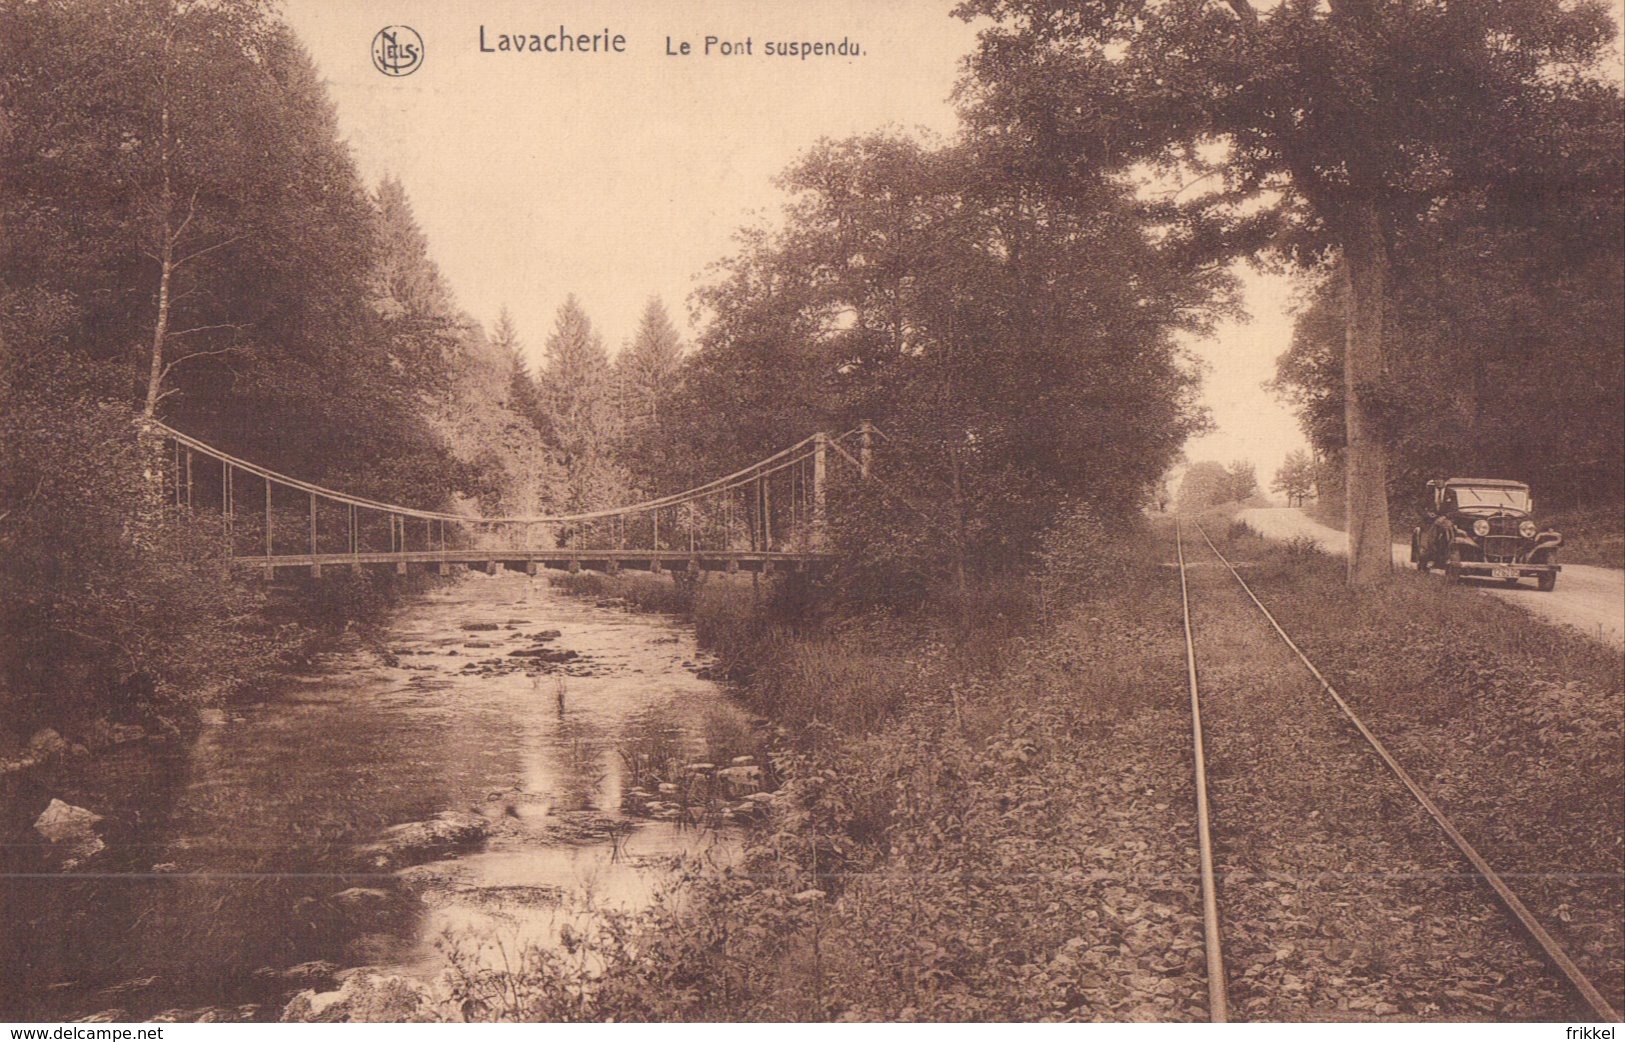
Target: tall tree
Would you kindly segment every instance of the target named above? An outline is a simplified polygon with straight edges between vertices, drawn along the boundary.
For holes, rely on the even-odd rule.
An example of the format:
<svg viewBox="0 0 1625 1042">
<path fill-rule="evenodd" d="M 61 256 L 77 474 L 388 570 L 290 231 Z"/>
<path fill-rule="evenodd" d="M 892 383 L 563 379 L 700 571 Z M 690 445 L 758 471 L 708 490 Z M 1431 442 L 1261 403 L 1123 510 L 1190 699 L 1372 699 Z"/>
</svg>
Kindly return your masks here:
<svg viewBox="0 0 1625 1042">
<path fill-rule="evenodd" d="M 1306 260 L 1335 250 L 1344 282 L 1343 360 L 1350 582 L 1360 586 L 1385 580 L 1389 572 L 1385 453 L 1379 435 L 1393 231 L 1444 200 L 1486 184 L 1514 182 L 1535 193 L 1549 177 L 1567 184 L 1570 173 L 1545 148 L 1553 123 L 1584 118 L 1614 91 L 1598 74 L 1615 32 L 1604 6 L 1594 0 L 1526 0 L 1516 3 L 1460 3 L 1439 0 L 1285 0 L 1261 12 L 1248 0 L 1140 0 L 1056 3 L 1052 0 L 966 0 L 961 15 L 990 17 L 967 89 L 972 118 L 984 126 L 1020 127 L 1035 142 L 1033 165 L 1061 181 L 1098 168 L 1154 163 L 1187 182 L 1166 206 L 1174 240 L 1213 256 L 1247 254 L 1271 247 Z"/>
<path fill-rule="evenodd" d="M 645 308 L 634 336 L 615 357 L 613 378 L 620 453 L 640 487 L 649 490 L 657 489 L 671 473 L 672 442 L 669 427 L 673 402 L 678 390 L 684 345 L 660 298 L 651 298 Z"/>
<path fill-rule="evenodd" d="M 1549 505 L 1615 504 L 1625 492 L 1625 158 L 1617 144 L 1625 135 L 1625 107 L 1617 96 L 1586 121 L 1552 128 L 1552 137 L 1570 169 L 1570 188 L 1539 195 L 1486 191 L 1449 202 L 1395 236 L 1391 256 L 1397 275 L 1389 313 L 1392 327 L 1406 347 L 1391 357 L 1382 389 L 1386 405 L 1381 432 L 1391 458 L 1390 500 L 1410 501 L 1420 481 L 1450 473 L 1496 474 L 1532 482 Z M 1334 328 L 1340 287 L 1328 280 L 1297 320 L 1291 348 L 1278 359 L 1275 388 L 1295 407 L 1315 449 L 1335 460 L 1344 448 L 1342 365 Z"/>
<path fill-rule="evenodd" d="M 49 3 L 0 4 L 0 109 L 5 112 L 0 157 L 7 191 L 0 193 L 0 327 L 11 352 L 64 354 L 123 365 L 133 406 L 273 466 L 319 480 L 350 459 L 365 482 L 387 469 L 375 464 L 412 457 L 420 486 L 444 491 L 445 463 L 393 368 L 368 303 L 366 281 L 376 255 L 372 211 L 313 64 L 287 29 L 250 0 L 55 0 Z M 156 477 L 154 455 L 143 452 L 144 467 Z M 297 440 L 280 436 L 289 425 L 301 431 Z"/>
<path fill-rule="evenodd" d="M 1301 449 L 1290 452 L 1277 471 L 1271 486 L 1272 490 L 1287 497 L 1289 506 L 1302 505 L 1305 499 L 1314 492 L 1315 470 L 1314 462 L 1307 452 Z"/>
<path fill-rule="evenodd" d="M 557 310 L 554 328 L 547 339 L 538 383 L 553 442 L 569 478 L 571 507 L 579 509 L 606 506 L 624 490 L 625 483 L 613 461 L 614 409 L 611 363 L 601 337 L 593 328 L 589 318 L 573 294 Z"/>
<path fill-rule="evenodd" d="M 634 337 L 615 358 L 615 367 L 618 372 L 617 387 L 625 402 L 622 411 L 625 423 L 634 428 L 658 426 L 674 392 L 684 348 L 680 335 L 661 300 L 656 296 L 646 304 Z"/>
<path fill-rule="evenodd" d="M 1191 399 L 1193 376 L 1170 333 L 1205 308 L 1222 287 L 1210 272 L 1177 271 L 1154 247 L 1124 191 L 1106 182 L 1063 195 L 1011 177 L 1005 142 L 992 135 L 945 150 L 884 134 L 822 144 L 788 171 L 782 181 L 796 195 L 781 231 L 755 234 L 701 298 L 713 317 L 685 375 L 681 414 L 702 430 L 725 425 L 714 467 L 737 465 L 820 427 L 838 431 L 870 418 L 888 433 L 885 466 L 916 501 L 913 507 L 870 505 L 871 529 L 850 533 L 859 557 L 876 560 L 875 547 L 891 541 L 917 560 L 884 562 L 896 573 L 946 562 L 969 571 L 1027 565 L 1054 512 L 1074 496 L 1107 515 L 1135 508 L 1202 417 Z M 744 400 L 751 410 L 718 409 L 718 402 Z"/>
<path fill-rule="evenodd" d="M 504 305 L 491 335 L 492 348 L 509 361 L 509 382 L 508 407 L 528 421 L 542 437 L 552 437 L 546 411 L 542 403 L 541 392 L 528 360 L 511 313 Z"/>
<path fill-rule="evenodd" d="M 1259 492 L 1255 465 L 1249 461 L 1238 460 L 1232 462 L 1227 468 L 1227 498 L 1232 501 L 1244 502 Z"/>
<path fill-rule="evenodd" d="M 443 381 L 471 325 L 460 313 L 441 272 L 430 255 L 427 237 L 418 223 L 404 185 L 392 175 L 381 182 L 374 198 L 377 214 L 378 260 L 372 272 L 373 306 L 387 330 L 393 364 L 426 390 Z"/>
<path fill-rule="evenodd" d="M 1182 477 L 1177 500 L 1177 510 L 1186 513 L 1196 512 L 1215 506 L 1233 501 L 1231 475 L 1223 465 L 1214 461 L 1199 461 L 1187 467 Z"/>
</svg>

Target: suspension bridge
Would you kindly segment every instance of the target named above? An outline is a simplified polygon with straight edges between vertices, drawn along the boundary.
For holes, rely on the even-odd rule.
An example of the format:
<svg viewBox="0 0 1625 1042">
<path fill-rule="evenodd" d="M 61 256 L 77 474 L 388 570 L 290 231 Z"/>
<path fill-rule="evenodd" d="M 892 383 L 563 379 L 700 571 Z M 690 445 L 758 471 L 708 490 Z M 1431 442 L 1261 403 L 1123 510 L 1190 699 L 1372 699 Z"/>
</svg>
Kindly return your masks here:
<svg viewBox="0 0 1625 1042">
<path fill-rule="evenodd" d="M 688 490 L 610 509 L 564 514 L 490 517 L 404 507 L 325 488 L 244 460 L 159 422 L 150 427 L 161 439 L 165 504 L 194 522 L 216 517 L 234 566 L 258 569 L 267 580 L 304 575 L 319 579 L 326 569 L 428 570 L 447 575 L 459 568 L 519 571 L 534 575 L 543 570 L 732 572 L 817 571 L 831 560 L 824 543 L 832 487 L 839 477 L 870 478 L 875 429 L 866 423 L 835 437 L 821 431 L 744 468 Z"/>
</svg>

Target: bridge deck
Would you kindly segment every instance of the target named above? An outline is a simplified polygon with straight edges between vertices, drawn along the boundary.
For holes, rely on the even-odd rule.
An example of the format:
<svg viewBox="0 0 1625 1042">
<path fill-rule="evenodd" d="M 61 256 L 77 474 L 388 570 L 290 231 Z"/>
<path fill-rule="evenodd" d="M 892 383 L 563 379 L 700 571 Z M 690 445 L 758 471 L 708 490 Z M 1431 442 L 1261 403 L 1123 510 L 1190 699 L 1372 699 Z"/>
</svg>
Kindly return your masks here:
<svg viewBox="0 0 1625 1042">
<path fill-rule="evenodd" d="M 390 568 L 403 575 L 410 569 L 447 571 L 456 566 L 478 568 L 494 574 L 500 568 L 534 574 L 543 569 L 573 571 L 587 570 L 614 573 L 622 569 L 648 571 L 700 571 L 769 573 L 775 571 L 818 571 L 832 559 L 826 553 L 781 551 L 588 550 L 471 548 L 428 551 L 336 553 L 236 557 L 235 565 L 263 570 L 268 579 L 300 570 L 318 578 L 326 568 Z"/>
</svg>

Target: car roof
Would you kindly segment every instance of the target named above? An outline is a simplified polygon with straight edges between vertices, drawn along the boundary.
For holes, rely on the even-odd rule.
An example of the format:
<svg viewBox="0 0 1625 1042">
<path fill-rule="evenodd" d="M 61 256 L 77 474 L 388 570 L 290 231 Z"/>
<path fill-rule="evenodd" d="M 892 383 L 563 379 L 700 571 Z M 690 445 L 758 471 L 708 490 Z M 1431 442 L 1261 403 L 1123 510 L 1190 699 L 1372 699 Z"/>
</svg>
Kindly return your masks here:
<svg viewBox="0 0 1625 1042">
<path fill-rule="evenodd" d="M 1529 487 L 1526 483 L 1502 479 L 1460 477 L 1453 477 L 1442 482 L 1445 487 L 1467 486 L 1472 487 L 1487 487 L 1517 489 L 1527 491 Z"/>
</svg>

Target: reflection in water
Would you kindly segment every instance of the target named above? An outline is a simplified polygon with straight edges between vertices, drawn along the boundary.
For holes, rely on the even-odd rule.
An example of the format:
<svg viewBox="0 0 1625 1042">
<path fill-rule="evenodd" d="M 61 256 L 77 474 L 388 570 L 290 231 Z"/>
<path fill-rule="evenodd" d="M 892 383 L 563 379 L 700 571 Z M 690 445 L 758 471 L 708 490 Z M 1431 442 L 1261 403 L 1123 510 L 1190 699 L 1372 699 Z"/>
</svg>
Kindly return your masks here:
<svg viewBox="0 0 1625 1042">
<path fill-rule="evenodd" d="M 60 781 L 64 798 L 108 816 L 110 847 L 97 878 L 57 876 L 4 882 L 11 952 L 0 1013 L 56 1018 L 116 1007 L 139 1019 L 172 1007 L 262 1002 L 271 1016 L 290 987 L 276 973 L 312 958 L 435 974 L 443 965 L 444 936 L 500 940 L 509 953 L 526 943 L 547 943 L 594 908 L 636 909 L 653 901 L 674 858 L 729 856 L 717 832 L 623 816 L 623 795 L 687 758 L 728 758 L 759 753 L 747 722 L 712 683 L 695 677 L 692 636 L 668 620 L 597 607 L 547 591 L 544 579 L 472 576 L 405 609 L 390 628 L 388 659 L 361 650 L 333 656 L 314 675 L 291 680 L 275 700 L 235 710 L 230 724 L 205 729 L 189 749 L 144 748 L 85 765 L 81 777 Z M 362 851 L 388 828 L 448 811 L 478 813 L 489 830 L 479 850 L 383 872 Z M 514 654 L 540 648 L 578 653 L 568 662 Z"/>
</svg>

